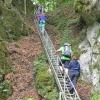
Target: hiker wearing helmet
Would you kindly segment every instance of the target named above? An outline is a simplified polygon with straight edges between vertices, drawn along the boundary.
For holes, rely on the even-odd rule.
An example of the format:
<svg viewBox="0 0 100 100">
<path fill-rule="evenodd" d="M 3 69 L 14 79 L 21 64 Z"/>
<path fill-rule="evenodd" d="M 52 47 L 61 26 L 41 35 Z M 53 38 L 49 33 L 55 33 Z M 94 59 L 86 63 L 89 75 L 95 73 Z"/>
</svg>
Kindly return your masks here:
<svg viewBox="0 0 100 100">
<path fill-rule="evenodd" d="M 63 74 L 64 72 L 62 71 L 65 70 L 66 75 L 68 72 L 68 68 L 67 70 L 66 65 L 67 67 L 70 62 L 72 54 L 71 45 L 68 43 L 63 43 L 65 44 L 56 51 L 57 52 L 59 52 L 60 50 L 61 54 L 61 62 L 59 64 L 60 68 L 62 72 Z M 63 68 L 62 66 L 64 66 L 64 69 Z"/>
<path fill-rule="evenodd" d="M 77 81 L 80 75 L 80 63 L 78 62 L 76 57 L 74 56 L 73 56 L 71 61 L 68 66 L 65 67 L 69 69 L 68 74 L 70 78 L 71 81 L 68 81 L 68 85 L 70 86 L 70 93 L 74 93 L 75 92 L 74 88 L 75 87 L 76 88 Z M 71 84 L 73 83 L 73 85 Z M 72 86 L 74 85 L 74 87 Z M 71 82 L 72 80 L 72 83 Z"/>
</svg>

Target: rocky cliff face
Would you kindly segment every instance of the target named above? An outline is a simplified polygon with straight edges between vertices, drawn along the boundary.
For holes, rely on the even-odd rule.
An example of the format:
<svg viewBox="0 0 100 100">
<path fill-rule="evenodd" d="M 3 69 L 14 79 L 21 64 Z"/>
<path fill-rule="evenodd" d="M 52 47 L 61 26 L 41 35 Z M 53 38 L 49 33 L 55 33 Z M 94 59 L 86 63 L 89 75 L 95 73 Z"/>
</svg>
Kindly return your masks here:
<svg viewBox="0 0 100 100">
<path fill-rule="evenodd" d="M 100 64 L 99 59 L 100 61 L 100 0 L 84 0 L 86 1 L 82 0 L 78 0 L 76 4 L 78 4 L 75 7 L 76 11 L 80 14 L 87 26 L 86 37 L 83 41 L 84 42 L 80 43 L 79 48 L 81 52 L 80 60 L 81 66 L 82 78 L 84 81 L 92 83 L 93 87 L 94 85 L 94 90 L 99 91 L 100 91 Z"/>
</svg>

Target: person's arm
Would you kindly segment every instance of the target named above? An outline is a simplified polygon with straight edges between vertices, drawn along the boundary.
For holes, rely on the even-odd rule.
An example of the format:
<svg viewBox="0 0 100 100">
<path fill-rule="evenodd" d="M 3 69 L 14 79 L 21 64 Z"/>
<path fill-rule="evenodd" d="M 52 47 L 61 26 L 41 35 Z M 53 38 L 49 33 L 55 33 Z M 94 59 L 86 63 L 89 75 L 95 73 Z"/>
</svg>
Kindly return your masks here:
<svg viewBox="0 0 100 100">
<path fill-rule="evenodd" d="M 79 74 L 80 77 L 80 63 L 79 66 L 79 70 L 78 68 Z M 78 63 L 79 63 L 79 62 L 78 61 Z"/>
<path fill-rule="evenodd" d="M 72 63 L 71 61 L 67 66 L 65 64 L 65 68 L 68 68 L 70 71 Z"/>
<path fill-rule="evenodd" d="M 61 48 L 58 49 L 58 51 L 57 49 L 55 53 L 57 53 L 61 51 Z"/>
</svg>

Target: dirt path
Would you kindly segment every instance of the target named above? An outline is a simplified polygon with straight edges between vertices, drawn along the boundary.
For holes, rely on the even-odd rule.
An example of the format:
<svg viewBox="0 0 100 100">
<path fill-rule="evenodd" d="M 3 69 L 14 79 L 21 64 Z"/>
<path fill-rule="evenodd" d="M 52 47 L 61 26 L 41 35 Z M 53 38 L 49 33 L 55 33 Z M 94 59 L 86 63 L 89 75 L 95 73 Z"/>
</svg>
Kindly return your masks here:
<svg viewBox="0 0 100 100">
<path fill-rule="evenodd" d="M 33 74 L 33 70 L 34 60 L 36 60 L 38 55 L 41 51 L 42 48 L 40 38 L 39 40 L 38 34 L 36 34 L 34 33 L 33 35 L 26 37 L 25 38 L 13 43 L 10 43 L 8 46 L 8 51 L 13 62 L 13 67 L 15 70 L 14 72 L 10 73 L 7 75 L 6 75 L 5 79 L 10 80 L 12 84 L 13 89 L 13 93 L 11 97 L 7 100 L 19 100 L 19 98 L 34 98 L 36 100 L 41 100 L 41 99 L 38 94 L 36 89 L 35 88 L 35 82 Z"/>
</svg>

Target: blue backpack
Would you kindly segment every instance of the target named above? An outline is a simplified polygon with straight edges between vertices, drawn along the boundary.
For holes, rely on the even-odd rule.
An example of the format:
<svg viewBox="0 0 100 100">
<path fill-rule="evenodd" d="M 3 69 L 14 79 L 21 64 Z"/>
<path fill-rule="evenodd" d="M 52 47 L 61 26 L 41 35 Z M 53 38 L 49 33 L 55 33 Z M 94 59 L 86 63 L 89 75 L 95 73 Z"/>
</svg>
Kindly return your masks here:
<svg viewBox="0 0 100 100">
<path fill-rule="evenodd" d="M 71 45 L 67 43 L 65 43 L 63 49 L 64 47 L 64 53 L 62 55 L 66 57 L 71 57 L 71 53 L 72 49 L 71 51 Z"/>
</svg>

